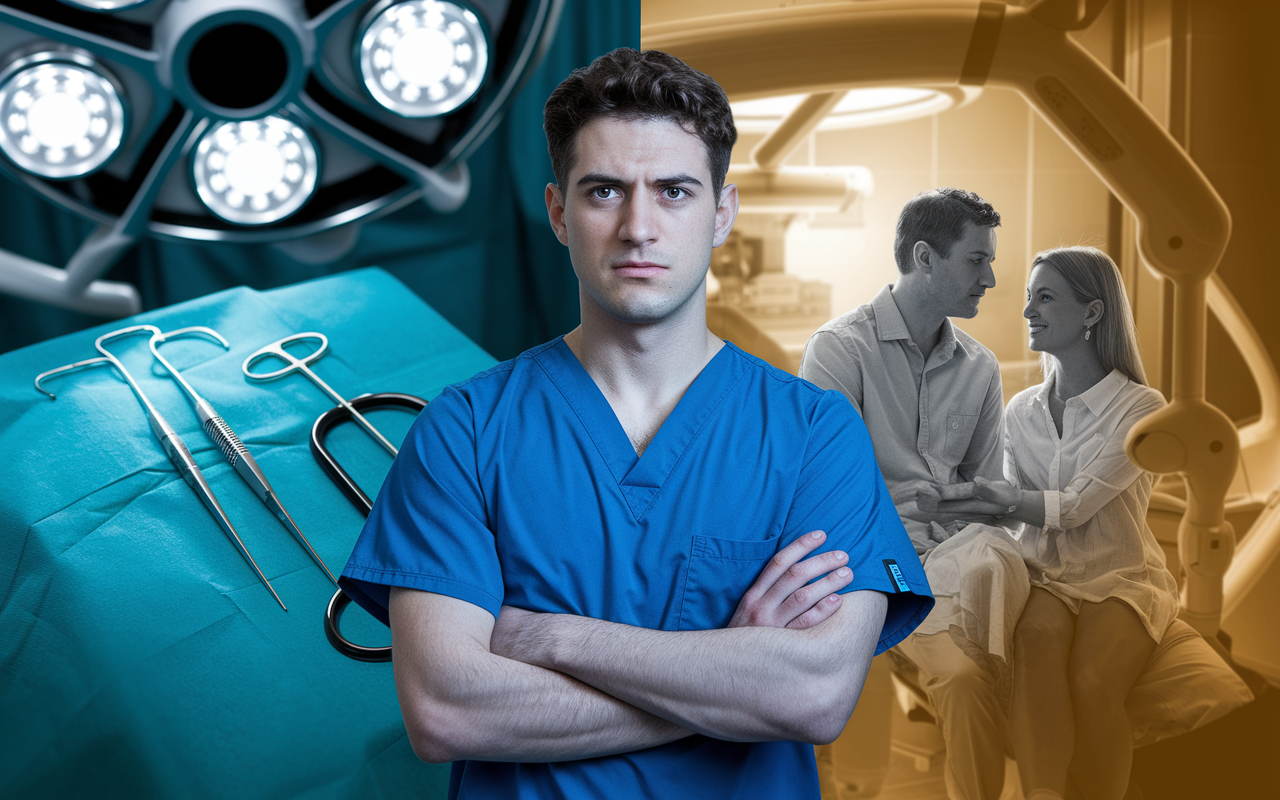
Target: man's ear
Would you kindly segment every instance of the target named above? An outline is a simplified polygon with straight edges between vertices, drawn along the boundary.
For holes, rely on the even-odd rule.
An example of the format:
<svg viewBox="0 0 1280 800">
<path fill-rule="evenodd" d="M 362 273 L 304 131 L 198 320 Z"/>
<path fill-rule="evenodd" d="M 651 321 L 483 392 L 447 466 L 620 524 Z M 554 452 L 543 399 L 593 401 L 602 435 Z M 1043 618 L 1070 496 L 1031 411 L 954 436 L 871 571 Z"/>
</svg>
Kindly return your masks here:
<svg viewBox="0 0 1280 800">
<path fill-rule="evenodd" d="M 1101 299 L 1095 299 L 1090 301 L 1087 305 L 1085 321 L 1086 326 L 1091 326 L 1097 323 L 1102 319 L 1105 309 L 1105 305 Z"/>
<path fill-rule="evenodd" d="M 913 267 L 917 270 L 927 273 L 931 273 L 932 269 L 932 258 L 934 254 L 933 248 L 926 242 L 922 240 L 915 243 L 912 250 Z"/>
<path fill-rule="evenodd" d="M 553 183 L 548 183 L 545 190 L 545 200 L 550 224 L 558 240 L 564 245 L 568 246 L 567 233 L 567 227 L 564 220 L 565 214 L 563 194 L 558 186 Z"/>
<path fill-rule="evenodd" d="M 713 247 L 718 247 L 726 241 L 736 217 L 739 205 L 738 191 L 735 184 L 727 184 L 722 188 L 716 212 L 716 220 Z"/>
</svg>

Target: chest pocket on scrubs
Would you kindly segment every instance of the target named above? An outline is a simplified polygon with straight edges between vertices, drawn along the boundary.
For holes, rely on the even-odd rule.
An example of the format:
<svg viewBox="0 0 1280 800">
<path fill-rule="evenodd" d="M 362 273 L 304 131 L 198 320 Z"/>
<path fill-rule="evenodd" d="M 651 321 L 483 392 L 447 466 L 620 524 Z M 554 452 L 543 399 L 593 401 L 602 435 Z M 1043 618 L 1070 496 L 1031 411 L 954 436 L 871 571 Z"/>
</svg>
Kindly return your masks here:
<svg viewBox="0 0 1280 800">
<path fill-rule="evenodd" d="M 679 630 L 694 630 L 717 629 L 725 627 L 731 619 L 742 597 L 777 550 L 778 540 L 754 541 L 729 540 L 703 536 L 694 536 L 692 543 L 679 620 Z"/>
<path fill-rule="evenodd" d="M 959 463 L 964 459 L 978 420 L 978 415 L 954 414 L 948 414 L 946 418 L 945 431 L 944 457 L 950 465 L 954 465 Z"/>
</svg>

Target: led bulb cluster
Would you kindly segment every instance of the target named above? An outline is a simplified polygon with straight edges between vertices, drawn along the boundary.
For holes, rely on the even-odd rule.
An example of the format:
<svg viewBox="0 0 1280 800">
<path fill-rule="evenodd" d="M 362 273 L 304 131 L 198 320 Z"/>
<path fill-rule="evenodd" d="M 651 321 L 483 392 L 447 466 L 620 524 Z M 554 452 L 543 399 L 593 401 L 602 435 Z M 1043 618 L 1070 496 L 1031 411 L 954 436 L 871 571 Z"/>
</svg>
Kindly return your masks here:
<svg viewBox="0 0 1280 800">
<path fill-rule="evenodd" d="M 44 60 L 17 69 L 0 84 L 0 150 L 23 169 L 45 178 L 66 179 L 87 175 L 103 165 L 119 148 L 125 128 L 124 111 L 120 96 L 110 80 L 92 68 L 68 61 Z"/>
<path fill-rule="evenodd" d="M 407 0 L 376 9 L 366 20 L 358 45 L 357 61 L 366 87 L 372 97 L 384 107 L 404 117 L 426 117 L 444 114 L 457 108 L 474 96 L 484 78 L 488 64 L 488 42 L 478 17 L 470 10 L 454 3 L 437 0 Z"/>
<path fill-rule="evenodd" d="M 289 216 L 302 207 L 315 191 L 318 175 L 318 152 L 315 142 L 305 130 L 290 120 L 277 116 L 269 116 L 261 119 L 219 124 L 204 134 L 196 148 L 193 164 L 193 177 L 197 192 L 203 202 L 214 214 L 230 222 L 248 225 L 269 224 Z"/>
</svg>

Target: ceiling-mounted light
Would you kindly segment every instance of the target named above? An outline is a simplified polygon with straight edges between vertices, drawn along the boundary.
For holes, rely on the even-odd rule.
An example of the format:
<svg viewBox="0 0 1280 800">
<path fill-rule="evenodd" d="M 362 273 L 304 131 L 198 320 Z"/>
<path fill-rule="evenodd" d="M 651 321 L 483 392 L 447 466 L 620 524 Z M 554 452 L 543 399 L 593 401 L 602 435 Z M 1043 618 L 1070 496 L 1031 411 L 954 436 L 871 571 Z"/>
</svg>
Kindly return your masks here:
<svg viewBox="0 0 1280 800">
<path fill-rule="evenodd" d="M 124 108 L 114 83 L 90 58 L 78 54 L 47 52 L 16 60 L 0 77 L 0 150 L 22 169 L 44 178 L 61 179 L 77 178 L 93 172 L 114 155 L 119 148 L 125 128 Z"/>
<path fill-rule="evenodd" d="M 398 115 L 415 118 L 441 115 L 458 108 L 474 96 L 484 79 L 489 59 L 489 45 L 484 28 L 474 12 L 459 4 L 437 0 L 409 0 L 379 4 L 366 16 L 358 42 L 356 61 L 366 89 L 377 102 Z"/>
<path fill-rule="evenodd" d="M 198 196 L 211 212 L 227 221 L 244 225 L 264 225 L 286 218 L 302 207 L 315 191 L 318 175 L 318 151 L 313 139 L 302 127 L 283 117 L 269 116 L 262 119 L 222 123 L 205 133 L 197 146 L 193 164 L 193 178 Z"/>
<path fill-rule="evenodd" d="M 61 0 L 68 5 L 88 9 L 93 11 L 112 12 L 131 8 L 151 2 L 151 0 Z"/>
<path fill-rule="evenodd" d="M 869 87 L 849 90 L 841 100 L 819 125 L 819 130 L 858 127 L 896 122 L 934 114 L 971 101 L 981 90 L 973 87 L 944 87 L 930 88 L 908 87 Z M 745 132 L 766 132 L 775 127 L 786 115 L 803 101 L 806 94 L 780 96 L 736 102 L 732 106 L 736 127 Z"/>
</svg>

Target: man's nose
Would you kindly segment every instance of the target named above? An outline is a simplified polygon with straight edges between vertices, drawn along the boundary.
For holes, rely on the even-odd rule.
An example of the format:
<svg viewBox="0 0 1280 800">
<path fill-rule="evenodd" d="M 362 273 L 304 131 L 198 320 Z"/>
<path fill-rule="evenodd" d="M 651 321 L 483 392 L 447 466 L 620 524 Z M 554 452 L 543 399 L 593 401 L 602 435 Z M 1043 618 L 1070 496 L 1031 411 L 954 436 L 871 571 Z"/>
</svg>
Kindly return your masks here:
<svg viewBox="0 0 1280 800">
<path fill-rule="evenodd" d="M 993 288 L 996 284 L 996 280 L 991 262 L 986 262 L 984 268 L 982 275 L 980 279 L 980 284 L 986 288 Z"/>
<path fill-rule="evenodd" d="M 619 237 L 624 240 L 639 243 L 647 242 L 652 240 L 655 219 L 651 202 L 645 196 L 634 194 L 626 199 L 623 209 L 623 215 L 622 224 L 619 231 Z"/>
</svg>

